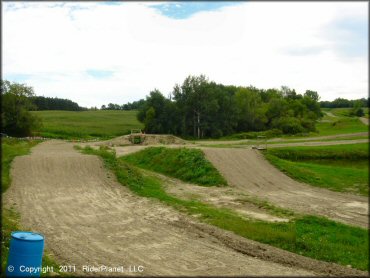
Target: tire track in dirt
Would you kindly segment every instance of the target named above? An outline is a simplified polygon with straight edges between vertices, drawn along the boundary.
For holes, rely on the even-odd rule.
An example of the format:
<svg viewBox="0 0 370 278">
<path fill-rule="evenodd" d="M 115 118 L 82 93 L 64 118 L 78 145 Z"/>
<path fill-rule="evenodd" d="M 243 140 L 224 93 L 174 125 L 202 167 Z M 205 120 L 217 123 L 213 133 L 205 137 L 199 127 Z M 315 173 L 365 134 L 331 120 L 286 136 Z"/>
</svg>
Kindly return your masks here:
<svg viewBox="0 0 370 278">
<path fill-rule="evenodd" d="M 238 252 L 211 236 L 200 236 L 196 229 L 178 227 L 182 223 L 187 223 L 187 218 L 178 212 L 155 201 L 135 196 L 126 188 L 118 183 L 113 175 L 106 171 L 101 160 L 95 156 L 81 154 L 74 150 L 72 144 L 52 140 L 37 145 L 30 155 L 18 157 L 14 160 L 11 173 L 13 183 L 3 197 L 5 207 L 13 207 L 21 214 L 21 225 L 45 235 L 46 247 L 60 264 L 75 264 L 79 275 L 86 274 L 96 275 L 96 273 L 84 273 L 81 269 L 82 265 L 100 266 L 142 265 L 145 267 L 143 275 L 293 275 L 313 275 L 314 272 L 259 259 Z M 123 273 L 130 275 L 140 275 L 140 273 Z M 104 273 L 110 277 L 113 273 Z"/>
<path fill-rule="evenodd" d="M 348 224 L 368 228 L 368 200 L 366 197 L 337 192 L 311 186 L 301 183 L 295 181 L 281 172 L 269 163 L 265 159 L 257 150 L 241 149 L 204 148 L 205 155 L 221 173 L 231 185 L 249 194 L 257 196 L 279 206 L 294 210 L 303 213 L 320 215 Z"/>
</svg>

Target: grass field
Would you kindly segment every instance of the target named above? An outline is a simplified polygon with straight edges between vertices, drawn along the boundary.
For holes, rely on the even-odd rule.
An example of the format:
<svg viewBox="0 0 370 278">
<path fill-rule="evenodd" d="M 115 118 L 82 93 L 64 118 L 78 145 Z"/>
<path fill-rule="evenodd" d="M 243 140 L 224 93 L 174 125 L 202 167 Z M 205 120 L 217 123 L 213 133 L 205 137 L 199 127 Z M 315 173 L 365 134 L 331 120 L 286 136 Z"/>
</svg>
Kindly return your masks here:
<svg viewBox="0 0 370 278">
<path fill-rule="evenodd" d="M 2 193 L 4 193 L 9 187 L 11 183 L 10 174 L 10 167 L 11 163 L 16 156 L 29 154 L 31 147 L 35 146 L 40 141 L 22 141 L 11 139 L 2 139 L 2 174 L 1 178 L 2 186 Z M 3 275 L 5 272 L 9 250 L 11 235 L 11 231 L 23 230 L 19 223 L 19 215 L 13 209 L 9 209 L 2 207 L 2 228 L 1 251 L 1 263 L 2 271 Z M 43 259 L 42 266 L 48 266 L 53 267 L 55 273 L 63 274 L 59 272 L 59 267 L 57 263 L 46 254 L 44 254 Z M 41 273 L 41 276 L 51 276 L 50 273 Z"/>
<path fill-rule="evenodd" d="M 265 243 L 299 254 L 321 260 L 338 263 L 344 265 L 351 265 L 356 268 L 363 270 L 368 270 L 368 232 L 364 229 L 350 226 L 342 224 L 319 217 L 311 216 L 299 216 L 287 223 L 275 223 L 260 221 L 256 221 L 245 219 L 235 212 L 229 209 L 217 208 L 211 205 L 205 204 L 197 200 L 184 200 L 167 194 L 162 186 L 161 181 L 153 176 L 145 176 L 137 169 L 129 164 L 121 158 L 117 159 L 115 154 L 103 149 L 97 150 L 90 148 L 84 148 L 83 153 L 98 155 L 103 158 L 106 167 L 114 172 L 118 180 L 121 184 L 129 187 L 131 191 L 142 197 L 154 198 L 181 211 L 193 215 L 197 215 L 205 222 L 216 226 L 223 229 L 231 231 L 241 236 Z"/>
<path fill-rule="evenodd" d="M 354 193 L 366 196 L 369 194 L 369 167 L 368 163 L 369 157 L 369 145 L 365 143 L 363 144 L 312 147 L 287 147 L 275 149 L 268 149 L 265 153 L 266 158 L 279 169 L 291 177 L 302 182 L 336 191 Z"/>
<path fill-rule="evenodd" d="M 344 134 L 362 132 L 367 132 L 368 130 L 368 126 L 367 126 L 360 121 L 359 118 L 353 117 L 341 117 L 335 118 L 331 117 L 332 121 L 333 122 L 318 122 L 316 125 L 317 131 L 316 136 L 320 136 L 340 134 Z M 315 133 L 312 134 L 314 137 Z"/>
<path fill-rule="evenodd" d="M 65 139 L 85 139 L 98 138 L 107 139 L 130 133 L 130 129 L 142 128 L 143 126 L 136 118 L 137 111 L 117 111 L 104 110 L 100 111 L 33 111 L 32 113 L 40 117 L 43 122 L 43 127 L 35 132 L 40 136 Z"/>
<path fill-rule="evenodd" d="M 39 116 L 43 121 L 43 127 L 39 130 L 35 131 L 37 135 L 53 138 L 70 139 L 89 139 L 96 138 L 107 139 L 122 135 L 129 133 L 131 129 L 138 128 L 143 128 L 143 124 L 136 119 L 137 110 L 127 111 L 99 110 L 97 111 L 33 111 L 32 113 Z M 320 136 L 340 134 L 360 132 L 368 132 L 368 127 L 362 123 L 355 117 L 347 117 L 349 108 L 336 108 L 334 109 L 322 109 L 335 115 L 338 117 L 332 117 L 324 115 L 324 122 L 318 122 L 316 126 L 318 132 L 312 132 L 307 136 Z M 262 132 L 247 132 L 235 134 L 220 138 L 220 140 L 230 140 L 253 139 L 260 135 L 266 135 L 271 138 L 275 137 L 290 138 L 303 138 L 307 135 L 282 135 L 273 130 Z M 368 109 L 364 109 L 367 116 L 368 116 Z"/>
<path fill-rule="evenodd" d="M 122 159 L 130 163 L 145 169 L 156 171 L 185 181 L 205 186 L 214 186 L 227 185 L 226 180 L 221 175 L 205 157 L 203 151 L 196 149 L 177 148 L 173 149 L 162 147 L 151 147 L 130 155 L 122 157 Z"/>
<path fill-rule="evenodd" d="M 348 117 L 350 113 L 351 108 L 322 108 L 323 111 L 330 112 L 334 115 L 339 117 L 344 116 Z M 363 107 L 364 113 L 365 113 L 365 117 L 369 115 L 369 108 L 367 107 Z"/>
</svg>

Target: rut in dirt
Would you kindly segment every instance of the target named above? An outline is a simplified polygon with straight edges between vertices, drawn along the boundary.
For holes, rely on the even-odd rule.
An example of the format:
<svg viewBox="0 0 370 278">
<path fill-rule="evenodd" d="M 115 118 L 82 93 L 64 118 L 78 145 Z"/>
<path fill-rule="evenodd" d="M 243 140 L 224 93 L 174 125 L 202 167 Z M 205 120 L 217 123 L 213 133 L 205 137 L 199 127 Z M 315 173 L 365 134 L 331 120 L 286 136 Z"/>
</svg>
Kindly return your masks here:
<svg viewBox="0 0 370 278">
<path fill-rule="evenodd" d="M 276 205 L 303 213 L 320 215 L 348 224 L 368 228 L 368 198 L 345 193 L 335 192 L 297 182 L 284 174 L 273 166 L 256 150 L 247 149 L 215 148 L 204 148 L 205 155 L 221 173 L 225 177 L 229 184 L 247 193 L 266 200 Z"/>
<path fill-rule="evenodd" d="M 121 266 L 144 266 L 144 273 L 123 273 L 126 275 L 289 275 L 312 275 L 316 272 L 260 259 L 236 251 L 215 238 L 206 234 L 201 235 L 188 225 L 178 225 L 186 222 L 188 218 L 180 213 L 153 200 L 135 196 L 126 188 L 118 183 L 113 175 L 106 171 L 101 160 L 95 156 L 78 153 L 70 143 L 53 140 L 36 145 L 30 155 L 18 157 L 14 160 L 12 170 L 12 185 L 3 197 L 5 207 L 14 207 L 21 214 L 21 224 L 31 230 L 45 234 L 46 247 L 60 264 L 75 264 L 79 275 L 86 274 L 82 272 L 82 265 L 98 266 L 103 265 L 110 267 Z M 98 273 L 109 275 L 122 273 Z"/>
</svg>

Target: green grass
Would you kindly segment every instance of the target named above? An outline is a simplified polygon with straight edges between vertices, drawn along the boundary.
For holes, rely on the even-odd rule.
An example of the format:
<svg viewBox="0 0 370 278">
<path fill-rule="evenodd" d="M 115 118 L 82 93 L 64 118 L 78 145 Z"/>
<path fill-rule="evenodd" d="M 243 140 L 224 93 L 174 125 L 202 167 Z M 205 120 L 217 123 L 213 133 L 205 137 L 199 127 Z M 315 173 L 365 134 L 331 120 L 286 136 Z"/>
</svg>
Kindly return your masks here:
<svg viewBox="0 0 370 278">
<path fill-rule="evenodd" d="M 98 155 L 103 158 L 106 167 L 115 173 L 119 182 L 127 187 L 139 196 L 157 199 L 165 204 L 173 207 L 182 212 L 199 216 L 202 221 L 233 232 L 241 236 L 306 256 L 317 259 L 347 265 L 349 264 L 356 268 L 363 270 L 368 270 L 368 260 L 369 256 L 368 241 L 368 234 L 366 230 L 361 228 L 349 226 L 331 221 L 324 218 L 313 216 L 300 216 L 293 220 L 287 223 L 275 223 L 260 221 L 256 221 L 245 219 L 235 212 L 229 209 L 215 207 L 196 200 L 184 200 L 167 194 L 162 185 L 159 179 L 152 176 L 144 176 L 138 169 L 131 165 L 121 158 L 117 159 L 114 152 L 110 152 L 103 148 L 96 150 L 88 147 L 82 150 L 85 153 Z"/>
<path fill-rule="evenodd" d="M 145 169 L 152 170 L 161 173 L 189 182 L 204 186 L 214 186 L 227 185 L 226 181 L 214 167 L 205 157 L 203 151 L 196 149 L 179 148 L 151 147 L 143 150 L 123 157 L 122 159 L 130 163 Z"/>
<path fill-rule="evenodd" d="M 43 122 L 43 127 L 35 133 L 45 137 L 67 139 L 83 139 L 100 138 L 107 139 L 130 133 L 131 129 L 140 128 L 144 127 L 136 118 L 137 111 L 115 111 L 104 110 L 100 111 L 34 111 L 32 113 L 40 117 Z"/>
<path fill-rule="evenodd" d="M 343 117 L 348 117 L 350 116 L 350 112 L 352 108 L 334 108 L 330 109 L 324 110 L 330 112 L 336 116 Z M 366 116 L 368 117 L 369 112 L 369 108 L 367 107 L 363 107 L 363 110 L 365 114 L 365 118 Z"/>
<path fill-rule="evenodd" d="M 368 126 L 364 125 L 358 118 L 345 117 L 342 117 L 338 118 L 332 118 L 334 122 L 318 122 L 316 125 L 317 131 L 316 136 L 324 136 L 329 135 L 344 134 L 362 132 L 368 132 Z M 315 132 L 313 135 L 314 136 Z"/>
<path fill-rule="evenodd" d="M 309 147 L 287 147 L 275 149 L 268 149 L 265 153 L 265 157 L 274 165 L 279 169 L 291 177 L 299 181 L 307 183 L 311 185 L 326 188 L 334 191 L 347 192 L 368 196 L 369 192 L 369 168 L 368 164 L 369 156 L 367 143 L 363 144 L 341 145 L 331 146 Z"/>
<path fill-rule="evenodd" d="M 10 174 L 10 167 L 11 163 L 15 157 L 21 155 L 25 155 L 29 153 L 31 148 L 41 141 L 22 141 L 14 139 L 2 139 L 2 174 L 1 178 L 2 184 L 2 193 L 4 193 L 9 187 L 11 183 Z M 4 274 L 6 270 L 7 259 L 8 257 L 10 240 L 12 231 L 23 230 L 23 229 L 19 224 L 19 214 L 13 209 L 9 209 L 2 207 L 2 228 L 1 251 L 1 261 L 2 273 Z M 43 259 L 42 266 L 48 266 L 53 267 L 55 273 L 59 273 L 59 266 L 48 254 L 44 254 Z M 50 273 L 41 273 L 41 276 L 49 276 Z"/>
</svg>

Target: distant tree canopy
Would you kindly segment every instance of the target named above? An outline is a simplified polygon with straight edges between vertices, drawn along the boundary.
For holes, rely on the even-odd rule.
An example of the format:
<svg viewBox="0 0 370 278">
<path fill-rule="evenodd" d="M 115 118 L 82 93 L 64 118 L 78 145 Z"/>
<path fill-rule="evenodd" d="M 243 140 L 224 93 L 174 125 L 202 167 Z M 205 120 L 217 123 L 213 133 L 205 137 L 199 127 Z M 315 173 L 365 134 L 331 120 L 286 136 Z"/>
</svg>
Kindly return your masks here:
<svg viewBox="0 0 370 278">
<path fill-rule="evenodd" d="M 140 99 L 139 101 L 135 101 L 131 103 L 129 102 L 125 104 L 120 105 L 118 104 L 109 103 L 108 105 L 103 105 L 101 106 L 101 110 L 137 110 L 141 108 L 144 105 L 145 101 L 144 99 Z"/>
<path fill-rule="evenodd" d="M 335 100 L 331 101 L 322 101 L 320 102 L 320 106 L 323 108 L 351 108 L 356 106 L 365 107 L 370 107 L 370 98 L 367 99 L 363 98 L 354 100 L 350 100 L 342 98 L 336 98 Z"/>
<path fill-rule="evenodd" d="M 34 106 L 32 110 L 60 110 L 77 111 L 88 110 L 85 108 L 81 107 L 76 103 L 68 99 L 54 98 L 50 97 L 38 96 L 32 96 L 30 97 L 32 104 L 33 102 Z"/>
<path fill-rule="evenodd" d="M 30 113 L 29 110 L 35 109 L 35 107 L 31 100 L 34 95 L 33 88 L 25 85 L 24 84 L 12 83 L 8 81 L 1 81 L 2 113 L 2 133 L 13 136 L 29 136 L 32 134 L 32 130 L 41 126 L 41 120 L 36 116 Z"/>
<path fill-rule="evenodd" d="M 151 92 L 139 110 L 138 120 L 144 123 L 146 131 L 152 133 L 170 133 L 187 137 L 205 138 L 229 135 L 236 132 L 257 131 L 272 129 L 278 129 L 285 133 L 291 134 L 314 131 L 316 120 L 322 116 L 319 103 L 319 96 L 317 92 L 308 90 L 302 95 L 287 87 L 283 87 L 279 90 L 275 89 L 262 90 L 251 86 L 246 87 L 227 86 L 210 81 L 203 75 L 198 76 L 187 76 L 182 85 L 176 84 L 169 98 L 164 97 L 162 93 L 156 89 Z"/>
</svg>

